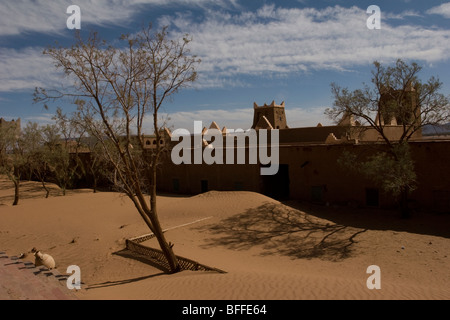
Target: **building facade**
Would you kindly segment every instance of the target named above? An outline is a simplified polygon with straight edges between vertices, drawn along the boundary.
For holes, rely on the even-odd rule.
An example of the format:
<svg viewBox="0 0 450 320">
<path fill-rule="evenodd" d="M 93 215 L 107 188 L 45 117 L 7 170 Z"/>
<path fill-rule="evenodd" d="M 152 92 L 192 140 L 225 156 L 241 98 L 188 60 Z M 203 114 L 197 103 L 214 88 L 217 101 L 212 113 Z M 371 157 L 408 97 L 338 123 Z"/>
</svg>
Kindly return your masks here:
<svg viewBox="0 0 450 320">
<path fill-rule="evenodd" d="M 345 150 L 364 156 L 371 155 L 386 147 L 380 135 L 372 128 L 362 128 L 348 116 L 344 116 L 337 126 L 323 126 L 319 123 L 316 127 L 306 128 L 288 128 L 283 104 L 277 105 L 273 102 L 269 105 L 258 106 L 254 103 L 254 116 L 252 128 L 256 130 L 267 129 L 279 129 L 279 165 L 277 175 L 260 175 L 261 163 L 229 164 L 205 164 L 183 164 L 175 165 L 171 160 L 171 151 L 177 142 L 170 142 L 158 172 L 158 187 L 160 191 L 188 194 L 196 194 L 212 190 L 229 191 L 252 191 L 262 193 L 277 199 L 293 199 L 331 205 L 335 204 L 368 207 L 393 207 L 396 203 L 392 196 L 385 193 L 373 182 L 339 165 L 337 161 Z M 415 207 L 443 212 L 450 212 L 450 140 L 424 140 L 419 130 L 410 139 L 411 151 L 416 170 L 418 187 L 411 195 L 411 202 Z M 391 123 L 385 127 L 386 134 L 393 141 L 399 138 L 404 128 L 391 119 Z M 247 161 L 252 145 L 248 143 L 245 148 Z M 211 143 L 203 139 L 202 149 L 208 148 Z M 214 122 L 210 128 L 219 129 L 218 125 Z M 225 126 L 221 133 L 226 137 L 227 133 Z M 190 152 L 194 153 L 196 148 L 193 144 Z M 170 138 L 171 132 L 166 130 L 166 135 Z M 204 128 L 202 135 L 207 133 L 208 129 Z"/>
</svg>

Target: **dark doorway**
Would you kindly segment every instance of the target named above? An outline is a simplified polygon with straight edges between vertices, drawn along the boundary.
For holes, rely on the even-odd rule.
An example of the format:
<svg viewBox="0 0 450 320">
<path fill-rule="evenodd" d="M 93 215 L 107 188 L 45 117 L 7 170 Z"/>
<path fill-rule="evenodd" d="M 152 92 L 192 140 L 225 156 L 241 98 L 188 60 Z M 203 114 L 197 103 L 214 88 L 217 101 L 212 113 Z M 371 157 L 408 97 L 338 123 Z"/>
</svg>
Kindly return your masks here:
<svg viewBox="0 0 450 320">
<path fill-rule="evenodd" d="M 367 188 L 366 191 L 366 206 L 373 207 L 379 207 L 379 190 L 374 188 Z"/>
<path fill-rule="evenodd" d="M 277 200 L 288 200 L 290 195 L 290 188 L 289 169 L 289 165 L 285 164 L 280 164 L 278 172 L 274 175 L 269 175 L 261 176 L 262 180 L 262 193 L 268 196 Z"/>
<path fill-rule="evenodd" d="M 201 180 L 201 193 L 209 192 L 208 191 L 208 180 Z"/>
</svg>

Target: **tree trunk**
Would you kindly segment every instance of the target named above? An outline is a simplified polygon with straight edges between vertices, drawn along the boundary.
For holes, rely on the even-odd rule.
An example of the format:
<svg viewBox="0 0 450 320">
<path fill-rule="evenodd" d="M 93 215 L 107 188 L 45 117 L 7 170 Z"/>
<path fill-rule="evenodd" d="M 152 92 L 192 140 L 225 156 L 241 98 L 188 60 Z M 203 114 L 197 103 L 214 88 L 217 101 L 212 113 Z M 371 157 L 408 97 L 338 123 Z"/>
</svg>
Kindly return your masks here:
<svg viewBox="0 0 450 320">
<path fill-rule="evenodd" d="M 162 250 L 166 258 L 169 265 L 169 269 L 170 273 L 175 273 L 181 271 L 181 268 L 179 264 L 178 260 L 173 251 L 172 247 L 173 246 L 168 244 L 166 240 L 163 232 L 160 226 L 154 228 L 155 230 L 155 235 Z"/>
<path fill-rule="evenodd" d="M 90 167 L 90 171 L 93 179 L 93 193 L 97 193 L 97 177 L 95 173 L 95 169 L 94 171 L 92 167 Z"/>
<path fill-rule="evenodd" d="M 152 168 L 153 179 L 151 184 L 151 188 L 150 203 L 151 207 L 150 218 L 152 222 L 154 230 L 154 233 L 163 252 L 168 262 L 170 268 L 170 272 L 173 273 L 179 272 L 181 269 L 179 262 L 172 249 L 173 245 L 169 244 L 166 240 L 157 216 L 156 193 L 156 172 L 155 168 Z"/>
<path fill-rule="evenodd" d="M 41 180 L 42 185 L 46 192 L 46 194 L 45 198 L 47 199 L 49 196 L 50 190 L 47 188 L 44 180 Z"/>
<path fill-rule="evenodd" d="M 20 182 L 19 180 L 14 178 L 13 180 L 15 187 L 15 192 L 13 206 L 14 206 L 18 205 L 19 199 L 19 186 Z"/>
</svg>

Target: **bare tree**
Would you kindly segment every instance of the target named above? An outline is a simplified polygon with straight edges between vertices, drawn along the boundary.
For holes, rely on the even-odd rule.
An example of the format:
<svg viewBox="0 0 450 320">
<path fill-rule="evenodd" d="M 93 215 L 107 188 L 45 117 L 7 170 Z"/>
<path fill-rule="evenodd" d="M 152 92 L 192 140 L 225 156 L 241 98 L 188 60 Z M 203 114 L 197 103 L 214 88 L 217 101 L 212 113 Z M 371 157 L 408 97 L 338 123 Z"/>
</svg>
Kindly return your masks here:
<svg viewBox="0 0 450 320">
<path fill-rule="evenodd" d="M 20 196 L 20 181 L 25 169 L 25 165 L 26 161 L 23 148 L 23 141 L 20 134 L 20 128 L 18 128 L 14 125 L 8 125 L 4 126 L 0 126 L 0 173 L 5 174 L 14 184 L 15 193 L 14 196 L 13 206 L 18 205 Z"/>
<path fill-rule="evenodd" d="M 41 127 L 36 123 L 28 122 L 22 133 L 22 137 L 24 148 L 24 154 L 26 162 L 26 166 L 29 172 L 29 179 L 35 178 L 40 181 L 46 193 L 46 198 L 49 198 L 50 190 L 46 184 L 48 178 L 49 168 L 49 159 L 47 149 L 44 138 L 44 132 L 45 128 Z"/>
<path fill-rule="evenodd" d="M 175 40 L 170 38 L 166 28 L 154 33 L 150 25 L 134 35 L 123 35 L 120 39 L 124 46 L 118 47 L 100 40 L 95 32 L 85 41 L 78 35 L 76 44 L 69 48 L 50 48 L 43 53 L 53 58 L 57 68 L 64 70 L 65 74 L 73 80 L 74 90 L 47 91 L 43 89 L 36 89 L 35 100 L 44 102 L 70 96 L 79 108 L 74 116 L 94 136 L 99 140 L 107 157 L 117 176 L 117 185 L 131 200 L 148 227 L 155 235 L 163 252 L 169 263 L 171 272 L 180 271 L 180 266 L 172 248 L 172 244 L 167 242 L 161 228 L 158 216 L 156 190 L 156 172 L 162 150 L 157 142 L 156 148 L 150 151 L 144 148 L 144 125 L 147 115 L 151 116 L 152 129 L 157 141 L 161 140 L 161 134 L 158 113 L 164 102 L 181 89 L 196 80 L 197 75 L 195 67 L 199 60 L 189 52 L 188 45 L 191 40 L 188 36 Z M 150 199 L 145 196 L 145 191 L 149 191 Z"/>
<path fill-rule="evenodd" d="M 439 92 L 442 88 L 442 84 L 437 78 L 432 77 L 423 83 L 418 75 L 422 68 L 416 63 L 407 64 L 400 59 L 392 66 L 384 67 L 378 62 L 374 62 L 372 85 L 364 85 L 364 88 L 351 91 L 346 88 L 342 88 L 335 83 L 331 84 L 334 97 L 334 107 L 326 110 L 326 114 L 337 121 L 343 116 L 352 117 L 354 121 L 360 125 L 352 128 L 353 133 L 363 134 L 367 129 L 375 130 L 387 147 L 386 151 L 379 152 L 358 166 L 355 165 L 357 156 L 346 154 L 342 161 L 381 184 L 384 190 L 400 198 L 400 208 L 404 217 L 409 216 L 408 205 L 408 194 L 415 188 L 416 177 L 408 143 L 416 133 L 420 133 L 422 128 L 427 125 L 442 125 L 450 121 L 450 106 L 449 99 Z M 388 133 L 392 126 L 400 129 L 400 134 L 394 137 Z"/>
<path fill-rule="evenodd" d="M 427 125 L 443 125 L 450 121 L 450 106 L 448 98 L 439 92 L 444 84 L 437 78 L 433 77 L 424 82 L 417 76 L 422 69 L 417 63 L 408 64 L 398 59 L 394 66 L 383 67 L 380 62 L 374 62 L 374 69 L 372 73 L 372 86 L 364 85 L 364 88 L 351 91 L 346 88 L 342 88 L 334 82 L 331 86 L 334 99 L 334 107 L 326 109 L 326 114 L 337 122 L 343 115 L 351 116 L 365 128 L 375 129 L 390 148 L 393 143 L 401 143 L 409 141 L 413 135 Z M 402 127 L 402 132 L 398 139 L 392 140 L 387 133 L 388 128 L 394 124 Z"/>
</svg>

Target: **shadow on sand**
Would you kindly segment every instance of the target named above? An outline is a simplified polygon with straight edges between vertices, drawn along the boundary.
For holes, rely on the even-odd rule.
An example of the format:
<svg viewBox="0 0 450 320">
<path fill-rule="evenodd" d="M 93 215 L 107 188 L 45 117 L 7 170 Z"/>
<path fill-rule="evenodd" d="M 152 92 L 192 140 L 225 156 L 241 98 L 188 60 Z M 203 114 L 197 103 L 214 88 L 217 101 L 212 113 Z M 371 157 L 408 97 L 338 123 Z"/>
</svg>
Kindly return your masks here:
<svg viewBox="0 0 450 320">
<path fill-rule="evenodd" d="M 342 206 L 337 207 L 309 204 L 311 203 L 303 203 L 296 201 L 285 201 L 284 204 L 299 211 L 306 212 L 315 217 L 328 220 L 334 223 L 360 229 L 377 230 L 390 230 L 400 232 L 404 232 L 450 238 L 450 214 L 442 213 L 415 211 L 409 219 L 400 218 L 400 212 L 393 210 L 385 210 L 374 208 L 355 208 Z"/>
<path fill-rule="evenodd" d="M 211 235 L 206 241 L 205 248 L 209 248 L 219 245 L 236 250 L 246 250 L 258 245 L 263 248 L 262 255 L 278 254 L 295 258 L 318 258 L 331 261 L 338 261 L 356 254 L 353 244 L 358 242 L 357 236 L 369 230 L 389 230 L 450 238 L 450 215 L 424 212 L 417 212 L 409 219 L 402 219 L 397 211 L 362 209 L 343 207 L 329 207 L 291 201 L 280 203 L 266 203 L 258 207 L 250 209 L 242 213 L 225 219 L 215 224 L 203 226 L 196 229 Z"/>
<path fill-rule="evenodd" d="M 145 276 L 122 280 L 110 281 L 89 285 L 86 290 L 96 289 L 100 288 L 109 287 L 127 284 L 144 280 L 160 276 L 169 274 L 169 269 L 165 266 L 156 260 L 140 255 L 131 251 L 127 249 L 123 249 L 113 253 L 113 254 L 124 258 L 131 259 L 142 262 L 155 268 L 161 271 L 161 272 L 151 274 Z"/>
<path fill-rule="evenodd" d="M 207 232 L 214 236 L 206 240 L 204 247 L 209 248 L 219 245 L 236 250 L 247 250 L 254 246 L 263 246 L 262 255 L 280 254 L 294 258 L 320 258 L 326 260 L 337 261 L 350 257 L 352 253 L 352 246 L 356 241 L 358 235 L 367 231 L 367 228 L 355 228 L 327 221 L 285 205 L 273 203 L 267 203 L 255 208 L 250 209 L 243 213 L 227 218 L 216 224 L 204 226 L 196 229 L 202 232 Z"/>
<path fill-rule="evenodd" d="M 85 289 L 88 290 L 109 287 L 127 284 L 144 280 L 148 279 L 162 275 L 166 274 L 164 273 L 157 273 L 159 274 L 154 274 L 146 276 L 138 277 L 129 279 L 113 281 L 108 281 L 96 284 L 90 285 Z"/>
</svg>

